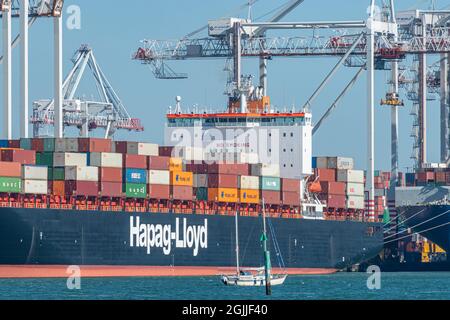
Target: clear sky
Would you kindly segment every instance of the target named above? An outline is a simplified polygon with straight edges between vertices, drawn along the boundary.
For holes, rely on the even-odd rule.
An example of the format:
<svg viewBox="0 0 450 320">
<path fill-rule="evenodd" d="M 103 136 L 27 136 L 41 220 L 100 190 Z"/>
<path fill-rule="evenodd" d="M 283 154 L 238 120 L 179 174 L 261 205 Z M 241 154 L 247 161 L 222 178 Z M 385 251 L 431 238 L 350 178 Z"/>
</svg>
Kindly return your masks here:
<svg viewBox="0 0 450 320">
<path fill-rule="evenodd" d="M 223 70 L 225 61 L 221 60 L 186 61 L 169 63 L 172 68 L 179 72 L 186 72 L 190 75 L 188 80 L 156 80 L 148 67 L 131 60 L 131 55 L 140 45 L 141 39 L 177 39 L 206 24 L 208 20 L 228 15 L 244 4 L 246 0 L 168 0 L 164 1 L 146 0 L 125 1 L 89 0 L 65 0 L 65 8 L 74 3 L 81 7 L 81 30 L 64 30 L 64 64 L 66 74 L 71 66 L 70 59 L 77 48 L 84 43 L 92 47 L 100 65 L 132 116 L 141 118 L 145 128 L 144 134 L 120 133 L 118 138 L 162 143 L 165 114 L 169 105 L 174 105 L 174 96 L 182 96 L 184 109 L 196 104 L 225 109 L 227 99 L 223 94 L 227 77 Z M 366 168 L 366 80 L 364 75 L 348 95 L 342 100 L 337 109 L 314 137 L 313 155 L 334 155 L 355 157 L 357 168 Z M 301 107 L 337 61 L 337 58 L 291 58 L 287 59 L 274 59 L 269 66 L 269 94 L 274 105 L 281 107 Z M 44 17 L 34 25 L 30 31 L 30 101 L 52 97 L 53 62 L 52 22 Z M 290 14 L 284 21 L 345 20 L 361 20 L 366 18 L 369 0 L 306 0 L 303 4 Z M 385 170 L 390 169 L 390 110 L 377 105 L 387 91 L 386 72 L 377 72 L 376 101 L 376 167 Z M 354 68 L 342 68 L 311 107 L 316 122 L 356 72 Z M 407 106 L 400 110 L 400 166 L 402 170 L 411 165 L 412 140 L 409 136 L 412 129 L 411 104 L 401 92 Z M 431 101 L 428 113 L 428 157 L 431 162 L 439 162 L 439 102 Z M 253 17 L 260 17 L 288 0 L 261 0 L 253 7 Z M 397 9 L 429 8 L 431 1 L 397 0 Z M 14 53 L 14 110 L 18 110 L 18 49 Z M 96 93 L 88 78 L 82 85 L 77 95 L 88 97 Z M 257 78 L 257 59 L 244 60 L 244 73 L 253 73 Z M 442 8 L 450 5 L 450 0 L 436 0 L 437 7 Z M 19 137 L 18 124 L 14 129 L 14 136 Z M 18 112 L 14 112 L 14 123 L 18 123 Z M 239 14 L 243 17 L 248 14 L 245 10 Z M 18 31 L 14 21 L 14 34 Z"/>
</svg>

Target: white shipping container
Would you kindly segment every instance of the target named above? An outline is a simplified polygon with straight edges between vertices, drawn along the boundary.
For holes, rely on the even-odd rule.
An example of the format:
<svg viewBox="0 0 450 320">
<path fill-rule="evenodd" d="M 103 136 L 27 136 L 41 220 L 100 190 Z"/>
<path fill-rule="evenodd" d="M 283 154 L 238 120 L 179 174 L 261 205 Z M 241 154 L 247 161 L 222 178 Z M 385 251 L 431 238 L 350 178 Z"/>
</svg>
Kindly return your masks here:
<svg viewBox="0 0 450 320">
<path fill-rule="evenodd" d="M 365 203 L 364 196 L 348 196 L 347 199 L 347 208 L 350 209 L 365 209 Z"/>
<path fill-rule="evenodd" d="M 249 164 L 255 164 L 259 163 L 259 157 L 257 153 L 240 153 L 240 163 Z"/>
<path fill-rule="evenodd" d="M 203 148 L 192 147 L 190 146 L 186 146 L 184 147 L 176 147 L 173 152 L 175 155 L 175 157 L 180 157 L 187 161 L 200 161 L 204 160 Z"/>
<path fill-rule="evenodd" d="M 240 176 L 239 180 L 239 188 L 244 189 L 258 190 L 259 188 L 259 177 L 257 176 Z"/>
<path fill-rule="evenodd" d="M 76 138 L 56 138 L 55 141 L 55 152 L 78 152 L 78 139 Z"/>
<path fill-rule="evenodd" d="M 104 152 L 100 153 L 94 152 L 90 154 L 90 166 L 101 167 L 118 168 L 122 168 L 122 164 L 123 160 L 122 154 L 118 153 L 106 153 Z"/>
<path fill-rule="evenodd" d="M 279 164 L 255 164 L 251 165 L 251 175 L 256 176 L 263 176 L 280 177 L 280 169 Z"/>
<path fill-rule="evenodd" d="M 87 164 L 87 154 L 83 153 L 67 153 L 69 152 L 61 153 L 55 152 L 53 158 L 54 156 L 54 161 L 53 165 L 56 167 L 61 166 L 86 166 Z"/>
<path fill-rule="evenodd" d="M 364 182 L 364 171 L 360 170 L 337 170 L 337 181 L 342 182 L 365 183 Z"/>
<path fill-rule="evenodd" d="M 353 158 L 339 157 L 328 157 L 327 165 L 329 169 L 351 170 L 354 168 L 354 162 Z"/>
<path fill-rule="evenodd" d="M 328 166 L 328 157 L 316 157 L 316 166 L 317 168 L 326 169 Z"/>
<path fill-rule="evenodd" d="M 162 185 L 169 185 L 170 183 L 170 171 L 162 170 L 149 170 L 148 173 L 148 180 L 149 184 Z"/>
<path fill-rule="evenodd" d="M 47 194 L 48 192 L 48 184 L 47 180 L 24 180 L 22 186 L 22 192 L 25 194 Z"/>
<path fill-rule="evenodd" d="M 360 183 L 351 183 L 351 182 L 346 184 L 346 194 L 349 196 L 364 196 L 364 184 Z"/>
<path fill-rule="evenodd" d="M 138 143 L 138 153 L 139 155 L 154 156 L 158 156 L 159 154 L 159 145 L 150 143 Z"/>
<path fill-rule="evenodd" d="M 96 182 L 99 180 L 98 177 L 98 167 L 88 166 L 67 166 L 65 169 L 65 180 L 87 181 Z"/>
<path fill-rule="evenodd" d="M 48 167 L 46 166 L 41 166 L 25 165 L 23 166 L 22 167 L 22 179 L 27 180 L 47 180 L 48 178 Z"/>
</svg>

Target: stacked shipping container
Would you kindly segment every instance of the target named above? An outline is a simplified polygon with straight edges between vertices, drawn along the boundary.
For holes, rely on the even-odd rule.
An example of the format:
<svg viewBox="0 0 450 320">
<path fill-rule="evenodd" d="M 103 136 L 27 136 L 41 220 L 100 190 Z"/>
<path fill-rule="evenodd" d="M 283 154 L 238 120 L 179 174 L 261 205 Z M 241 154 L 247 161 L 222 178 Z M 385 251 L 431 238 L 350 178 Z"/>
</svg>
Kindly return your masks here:
<svg viewBox="0 0 450 320">
<path fill-rule="evenodd" d="M 313 157 L 314 178 L 320 182 L 321 190 L 319 197 L 326 205 L 330 209 L 348 209 L 361 210 L 365 208 L 364 199 L 364 172 L 360 170 L 354 170 L 354 162 L 352 158 L 336 157 Z"/>
<path fill-rule="evenodd" d="M 0 141 L 0 193 L 20 193 L 34 195 L 49 194 L 63 198 L 67 196 L 102 199 L 122 198 L 160 200 L 189 201 L 193 200 L 219 203 L 256 205 L 261 203 L 263 198 L 268 206 L 300 207 L 301 194 L 300 179 L 281 179 L 279 165 L 254 163 L 253 157 L 247 156 L 238 163 L 208 163 L 197 157 L 197 150 L 186 148 L 178 150 L 185 158 L 172 157 L 173 147 L 160 147 L 154 144 L 123 141 L 114 142 L 108 139 L 87 138 L 41 139 L 36 138 L 5 141 Z"/>
</svg>

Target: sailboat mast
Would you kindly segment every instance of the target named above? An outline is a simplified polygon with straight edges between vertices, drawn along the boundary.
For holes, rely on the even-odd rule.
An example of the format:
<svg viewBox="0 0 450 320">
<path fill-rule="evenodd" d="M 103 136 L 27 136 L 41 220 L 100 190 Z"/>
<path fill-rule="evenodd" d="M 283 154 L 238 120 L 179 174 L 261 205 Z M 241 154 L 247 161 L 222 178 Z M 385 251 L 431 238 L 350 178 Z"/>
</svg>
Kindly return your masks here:
<svg viewBox="0 0 450 320">
<path fill-rule="evenodd" d="M 271 295 L 271 291 L 270 272 L 271 267 L 270 262 L 270 253 L 267 249 L 267 235 L 266 231 L 265 210 L 265 204 L 264 199 L 262 199 L 262 203 L 263 223 L 263 233 L 262 237 L 264 254 L 265 270 L 266 290 L 266 295 Z"/>
<path fill-rule="evenodd" d="M 238 218 L 239 212 L 237 209 L 235 216 L 235 230 L 236 254 L 236 260 L 237 274 L 239 274 L 240 267 L 239 262 L 239 243 L 238 226 Z"/>
</svg>

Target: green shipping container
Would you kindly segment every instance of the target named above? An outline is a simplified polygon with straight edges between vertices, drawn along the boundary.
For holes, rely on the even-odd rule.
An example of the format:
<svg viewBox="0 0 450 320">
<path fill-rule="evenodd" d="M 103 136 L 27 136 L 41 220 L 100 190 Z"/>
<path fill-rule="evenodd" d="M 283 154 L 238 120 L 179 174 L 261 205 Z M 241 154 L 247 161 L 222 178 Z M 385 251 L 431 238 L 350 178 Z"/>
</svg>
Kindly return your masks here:
<svg viewBox="0 0 450 320">
<path fill-rule="evenodd" d="M 280 191 L 280 185 L 281 187 L 280 178 L 276 177 L 260 177 L 260 189 L 263 190 L 276 191 Z"/>
<path fill-rule="evenodd" d="M 53 153 L 49 152 L 37 152 L 36 155 L 36 164 L 39 165 L 45 165 L 49 167 L 53 167 Z"/>
<path fill-rule="evenodd" d="M 63 167 L 54 167 L 48 169 L 48 180 L 60 181 L 64 181 L 65 179 L 65 168 Z"/>
<path fill-rule="evenodd" d="M 55 148 L 55 139 L 53 138 L 45 138 L 43 139 L 43 143 L 44 151 L 47 152 L 54 152 Z"/>
<path fill-rule="evenodd" d="M 198 187 L 200 188 L 196 188 L 196 199 L 202 201 L 207 201 L 208 199 L 208 188 L 202 187 Z"/>
<path fill-rule="evenodd" d="M 20 148 L 26 150 L 31 150 L 31 138 L 21 138 L 20 141 Z"/>
<path fill-rule="evenodd" d="M 125 183 L 124 185 L 123 183 L 124 189 L 125 194 L 126 192 L 126 197 L 131 198 L 146 198 L 147 196 L 147 185 L 145 184 L 129 183 Z"/>
<path fill-rule="evenodd" d="M 22 191 L 22 182 L 21 178 L 20 178 L 0 177 L 0 192 L 15 193 L 21 193 Z"/>
</svg>

